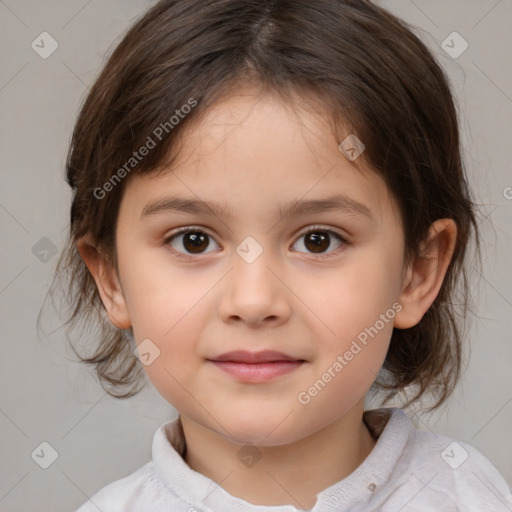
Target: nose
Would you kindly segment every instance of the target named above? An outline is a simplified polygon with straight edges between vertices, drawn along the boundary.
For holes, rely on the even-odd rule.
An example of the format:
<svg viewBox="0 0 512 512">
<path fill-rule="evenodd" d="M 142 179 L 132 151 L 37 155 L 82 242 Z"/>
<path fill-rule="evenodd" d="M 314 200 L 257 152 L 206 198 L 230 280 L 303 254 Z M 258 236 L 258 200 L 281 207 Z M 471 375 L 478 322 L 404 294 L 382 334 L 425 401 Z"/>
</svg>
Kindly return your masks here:
<svg viewBox="0 0 512 512">
<path fill-rule="evenodd" d="M 251 327 L 257 327 L 263 324 L 267 324 L 275 326 L 285 323 L 289 318 L 291 313 L 290 298 L 293 294 L 286 284 L 286 279 L 280 266 L 263 252 L 255 261 L 250 263 L 235 254 L 234 258 L 234 266 L 225 279 L 225 284 L 221 292 L 221 299 L 218 310 L 219 315 L 223 321 L 227 323 L 242 322 Z"/>
</svg>

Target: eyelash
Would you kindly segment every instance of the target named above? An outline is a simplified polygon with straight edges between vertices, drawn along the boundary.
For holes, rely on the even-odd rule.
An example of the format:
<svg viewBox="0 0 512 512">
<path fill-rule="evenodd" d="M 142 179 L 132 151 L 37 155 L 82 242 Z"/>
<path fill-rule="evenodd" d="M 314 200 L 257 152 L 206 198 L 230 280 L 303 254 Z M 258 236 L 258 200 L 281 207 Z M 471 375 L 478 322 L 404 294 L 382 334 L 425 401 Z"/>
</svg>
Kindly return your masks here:
<svg viewBox="0 0 512 512">
<path fill-rule="evenodd" d="M 318 225 L 312 226 L 306 231 L 299 234 L 297 240 L 309 234 L 318 232 L 327 233 L 335 236 L 341 242 L 341 246 L 330 252 L 324 254 L 320 253 L 316 254 L 316 258 L 324 259 L 335 256 L 346 246 L 350 245 L 346 238 L 337 232 L 324 226 Z M 202 233 L 213 239 L 213 237 L 204 231 L 202 228 L 193 226 L 187 226 L 180 229 L 168 237 L 164 241 L 164 245 L 169 245 L 177 236 L 189 233 Z M 176 250 L 172 249 L 176 256 L 187 259 L 197 259 L 191 254 L 184 254 Z M 316 253 L 308 253 L 314 255 Z M 300 252 L 299 250 L 294 252 Z M 196 255 L 200 256 L 201 254 Z"/>
</svg>

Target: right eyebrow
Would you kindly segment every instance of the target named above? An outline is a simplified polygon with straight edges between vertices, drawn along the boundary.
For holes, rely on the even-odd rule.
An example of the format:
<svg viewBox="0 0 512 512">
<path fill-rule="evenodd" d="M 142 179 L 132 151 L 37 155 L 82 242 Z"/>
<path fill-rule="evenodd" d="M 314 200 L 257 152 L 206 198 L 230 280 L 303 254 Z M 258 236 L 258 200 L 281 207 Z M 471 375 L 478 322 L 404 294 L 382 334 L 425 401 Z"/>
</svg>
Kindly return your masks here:
<svg viewBox="0 0 512 512">
<path fill-rule="evenodd" d="M 140 218 L 142 220 L 147 217 L 158 214 L 169 212 L 181 212 L 195 214 L 211 214 L 212 212 L 217 216 L 222 217 L 233 218 L 234 215 L 231 209 L 226 203 L 222 203 L 215 201 L 211 201 L 207 202 L 192 198 L 180 197 L 176 196 L 172 196 L 149 203 L 143 209 Z"/>
</svg>

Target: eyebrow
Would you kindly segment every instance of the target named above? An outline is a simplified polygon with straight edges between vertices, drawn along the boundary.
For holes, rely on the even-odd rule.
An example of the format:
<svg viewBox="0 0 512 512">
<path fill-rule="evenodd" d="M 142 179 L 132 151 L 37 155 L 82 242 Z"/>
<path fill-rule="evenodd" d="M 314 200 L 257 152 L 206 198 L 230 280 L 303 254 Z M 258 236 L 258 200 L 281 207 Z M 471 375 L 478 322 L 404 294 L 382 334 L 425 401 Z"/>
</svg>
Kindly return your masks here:
<svg viewBox="0 0 512 512">
<path fill-rule="evenodd" d="M 285 205 L 281 205 L 279 209 L 279 216 L 284 219 L 294 216 L 334 211 L 365 216 L 370 220 L 374 220 L 371 210 L 367 206 L 344 195 L 335 195 L 322 199 L 300 200 L 294 200 Z M 232 219 L 236 216 L 232 209 L 225 203 L 214 201 L 207 202 L 192 198 L 172 196 L 149 203 L 143 209 L 140 218 L 142 220 L 150 216 L 163 213 L 172 212 L 196 214 L 213 214 L 217 216 Z"/>
</svg>

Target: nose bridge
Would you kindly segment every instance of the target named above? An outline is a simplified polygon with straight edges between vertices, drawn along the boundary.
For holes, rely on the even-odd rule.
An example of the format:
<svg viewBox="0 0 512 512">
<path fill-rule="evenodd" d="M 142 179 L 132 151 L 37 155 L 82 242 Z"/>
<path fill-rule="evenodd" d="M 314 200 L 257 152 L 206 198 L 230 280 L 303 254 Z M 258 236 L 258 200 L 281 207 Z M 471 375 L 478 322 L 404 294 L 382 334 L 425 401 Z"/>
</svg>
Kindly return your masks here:
<svg viewBox="0 0 512 512">
<path fill-rule="evenodd" d="M 289 306 L 286 288 L 281 281 L 275 274 L 279 274 L 279 258 L 275 258 L 275 253 L 272 249 L 265 247 L 263 242 L 259 243 L 254 237 L 248 236 L 237 246 L 233 255 L 233 267 L 227 281 L 227 288 L 221 300 L 220 313 L 225 320 L 232 317 L 236 317 L 249 323 L 258 323 L 267 318 L 284 320 L 289 314 Z"/>
<path fill-rule="evenodd" d="M 261 294 L 260 299 L 266 294 L 272 293 L 276 287 L 276 278 L 269 268 L 278 267 L 279 263 L 274 250 L 268 246 L 268 237 L 264 240 L 259 236 L 259 243 L 254 236 L 246 236 L 235 249 L 236 255 L 234 255 L 233 284 L 238 288 L 249 287 L 246 291 L 252 290 Z"/>
</svg>

